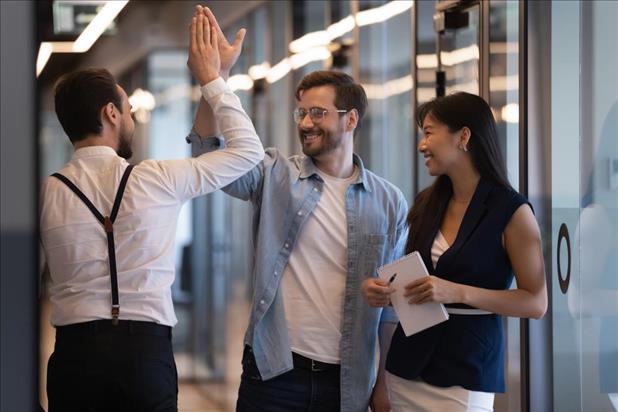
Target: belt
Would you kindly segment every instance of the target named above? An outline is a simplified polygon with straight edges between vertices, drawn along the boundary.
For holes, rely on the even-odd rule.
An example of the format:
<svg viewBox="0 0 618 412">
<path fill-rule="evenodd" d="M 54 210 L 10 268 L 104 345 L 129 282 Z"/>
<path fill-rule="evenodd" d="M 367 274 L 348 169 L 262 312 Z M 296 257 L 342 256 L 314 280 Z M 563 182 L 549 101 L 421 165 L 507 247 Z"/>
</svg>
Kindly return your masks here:
<svg viewBox="0 0 618 412">
<path fill-rule="evenodd" d="M 490 315 L 494 313 L 485 310 L 472 308 L 462 308 L 446 307 L 446 311 L 450 314 L 457 315 Z"/>
<path fill-rule="evenodd" d="M 314 360 L 303 356 L 299 354 L 292 352 L 293 360 L 293 364 L 295 368 L 304 369 L 310 370 L 314 372 L 331 371 L 340 371 L 340 365 L 338 364 L 327 363 L 319 361 Z"/>
<path fill-rule="evenodd" d="M 111 333 L 127 335 L 146 335 L 167 337 L 171 337 L 171 327 L 152 322 L 129 320 L 118 320 L 116 325 L 111 319 L 105 319 L 59 326 L 56 326 L 57 336 L 68 335 L 78 335 L 102 333 Z"/>
</svg>

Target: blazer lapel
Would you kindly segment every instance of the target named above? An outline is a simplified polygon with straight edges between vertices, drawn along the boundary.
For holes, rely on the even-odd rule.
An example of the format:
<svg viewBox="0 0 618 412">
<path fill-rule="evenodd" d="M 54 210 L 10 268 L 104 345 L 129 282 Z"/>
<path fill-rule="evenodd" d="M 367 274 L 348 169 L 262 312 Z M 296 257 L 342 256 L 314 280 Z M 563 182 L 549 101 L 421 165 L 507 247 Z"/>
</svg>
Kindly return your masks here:
<svg viewBox="0 0 618 412">
<path fill-rule="evenodd" d="M 491 183 L 481 178 L 464 216 L 455 240 L 449 249 L 441 256 L 436 266 L 441 266 L 454 260 L 462 247 L 478 226 L 486 212 L 487 208 L 485 201 L 492 187 Z"/>
</svg>

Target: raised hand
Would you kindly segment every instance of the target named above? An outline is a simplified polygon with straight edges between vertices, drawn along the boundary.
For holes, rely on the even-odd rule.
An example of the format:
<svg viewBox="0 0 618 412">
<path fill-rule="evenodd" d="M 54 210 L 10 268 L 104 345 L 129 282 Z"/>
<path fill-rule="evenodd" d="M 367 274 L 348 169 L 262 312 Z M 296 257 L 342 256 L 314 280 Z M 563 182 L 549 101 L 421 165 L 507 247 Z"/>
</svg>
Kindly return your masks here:
<svg viewBox="0 0 618 412">
<path fill-rule="evenodd" d="M 229 72 L 238 59 L 241 52 L 243 42 L 245 37 L 246 29 L 242 28 L 238 31 L 232 44 L 229 43 L 221 29 L 212 11 L 207 7 L 198 6 L 196 8 L 196 15 L 203 13 L 209 21 L 211 27 L 214 27 L 218 38 L 219 52 L 221 59 L 221 65 L 220 74 L 225 80 L 229 76 Z"/>
<path fill-rule="evenodd" d="M 205 17 L 201 12 L 192 18 L 190 33 L 190 39 L 189 56 L 187 64 L 193 75 L 200 85 L 204 85 L 219 77 L 221 68 L 221 60 L 219 52 L 218 36 L 215 27 L 210 24 L 209 19 Z"/>
</svg>

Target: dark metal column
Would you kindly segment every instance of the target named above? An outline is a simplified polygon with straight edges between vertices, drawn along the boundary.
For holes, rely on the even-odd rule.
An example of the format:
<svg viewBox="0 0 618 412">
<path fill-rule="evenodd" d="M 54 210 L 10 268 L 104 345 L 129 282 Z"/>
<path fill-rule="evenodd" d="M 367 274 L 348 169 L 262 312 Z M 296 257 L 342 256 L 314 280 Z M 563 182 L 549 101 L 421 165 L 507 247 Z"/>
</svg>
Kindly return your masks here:
<svg viewBox="0 0 618 412">
<path fill-rule="evenodd" d="M 545 243 L 551 239 L 552 224 L 551 191 L 551 64 L 551 2 L 520 2 L 520 134 L 520 188 L 528 197 L 534 208 L 536 217 Z M 542 320 L 530 320 L 522 321 L 521 331 L 522 335 L 522 411 L 553 411 L 553 384 L 551 275 L 552 271 L 551 248 L 545 248 L 544 255 L 549 301 L 548 311 Z"/>
<path fill-rule="evenodd" d="M 36 138 L 38 129 L 36 101 L 35 56 L 38 50 L 35 40 L 34 2 L 2 1 L 1 6 L 1 122 L 1 156 L 0 259 L 1 325 L 0 362 L 1 366 L 0 411 L 39 411 L 38 371 L 39 365 L 38 249 L 39 245 L 37 210 L 38 198 L 38 154 Z"/>
</svg>

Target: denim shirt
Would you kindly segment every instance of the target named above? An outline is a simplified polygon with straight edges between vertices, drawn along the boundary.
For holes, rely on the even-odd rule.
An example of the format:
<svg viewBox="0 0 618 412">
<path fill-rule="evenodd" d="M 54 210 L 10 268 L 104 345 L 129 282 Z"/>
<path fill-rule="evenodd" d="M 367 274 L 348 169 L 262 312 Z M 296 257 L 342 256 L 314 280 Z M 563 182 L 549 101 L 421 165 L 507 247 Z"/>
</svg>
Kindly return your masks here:
<svg viewBox="0 0 618 412">
<path fill-rule="evenodd" d="M 288 339 L 283 300 L 280 291 L 281 278 L 304 223 L 319 201 L 324 185 L 311 158 L 304 156 L 283 157 L 276 149 L 267 149 L 265 159 L 248 173 L 223 189 L 228 194 L 241 199 L 253 201 L 253 242 L 255 249 L 253 272 L 254 287 L 250 321 L 244 342 L 252 347 L 257 366 L 263 379 L 267 380 L 293 369 L 292 355 Z M 341 363 L 341 411 L 366 411 L 375 380 L 376 337 L 380 321 L 397 322 L 397 318 L 391 308 L 383 309 L 369 307 L 360 291 L 361 283 L 368 277 L 377 276 L 376 268 L 402 256 L 407 238 L 407 203 L 401 191 L 393 185 L 364 168 L 360 158 L 354 154 L 354 163 L 359 170 L 358 179 L 348 187 L 345 201 L 348 237 L 348 261 L 340 345 Z M 192 132 L 186 139 L 192 144 L 194 156 L 222 146 L 218 138 L 201 138 Z"/>
</svg>

